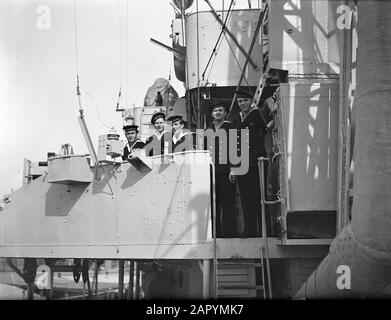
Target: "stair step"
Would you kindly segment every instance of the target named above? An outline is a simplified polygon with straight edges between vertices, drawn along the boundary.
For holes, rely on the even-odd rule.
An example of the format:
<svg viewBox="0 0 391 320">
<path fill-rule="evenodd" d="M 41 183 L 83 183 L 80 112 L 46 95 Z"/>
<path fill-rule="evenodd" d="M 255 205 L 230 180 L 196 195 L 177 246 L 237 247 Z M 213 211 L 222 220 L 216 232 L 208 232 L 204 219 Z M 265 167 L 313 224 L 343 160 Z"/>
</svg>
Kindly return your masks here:
<svg viewBox="0 0 391 320">
<path fill-rule="evenodd" d="M 258 267 L 262 267 L 262 263 L 244 263 L 226 262 L 218 262 L 218 268 L 228 266 L 245 267 L 253 266 Z"/>
<path fill-rule="evenodd" d="M 256 291 L 254 290 L 251 291 L 247 290 L 225 290 L 223 291 L 219 291 L 219 292 L 218 296 L 221 298 L 256 298 L 257 296 Z"/>
<path fill-rule="evenodd" d="M 264 288 L 264 286 L 255 286 L 237 285 L 219 285 L 218 287 L 219 291 L 220 289 L 223 290 L 263 290 Z"/>
<path fill-rule="evenodd" d="M 219 274 L 247 274 L 248 272 L 248 268 L 219 268 L 218 271 Z"/>
<path fill-rule="evenodd" d="M 225 298 L 256 298 L 260 292 L 264 291 L 264 287 L 262 283 L 256 283 L 256 269 L 259 267 L 263 267 L 259 260 L 255 261 L 218 261 L 217 270 L 217 280 L 218 296 Z"/>
<path fill-rule="evenodd" d="M 248 279 L 248 274 L 241 274 L 239 275 L 235 274 L 231 274 L 229 275 L 218 275 L 218 281 L 220 282 L 224 281 L 229 282 L 242 282 L 250 280 Z"/>
</svg>

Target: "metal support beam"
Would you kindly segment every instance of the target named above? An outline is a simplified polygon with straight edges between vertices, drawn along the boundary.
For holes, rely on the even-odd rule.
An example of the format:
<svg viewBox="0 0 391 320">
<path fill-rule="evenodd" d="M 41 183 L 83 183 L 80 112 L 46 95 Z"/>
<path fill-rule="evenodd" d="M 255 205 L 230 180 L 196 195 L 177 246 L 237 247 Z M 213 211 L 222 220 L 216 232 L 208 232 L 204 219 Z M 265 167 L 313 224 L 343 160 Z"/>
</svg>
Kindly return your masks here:
<svg viewBox="0 0 391 320">
<path fill-rule="evenodd" d="M 140 274 L 141 270 L 140 269 L 140 265 L 138 261 L 136 262 L 135 263 L 136 274 L 135 293 L 135 300 L 139 300 L 140 298 Z"/>
<path fill-rule="evenodd" d="M 82 110 L 80 110 L 80 115 L 78 119 L 82 132 L 88 148 L 89 150 L 90 155 L 95 166 L 97 167 L 99 164 L 97 155 L 88 130 L 83 114 Z"/>
<path fill-rule="evenodd" d="M 212 195 L 213 203 L 212 201 L 213 217 L 213 298 L 217 300 L 218 292 L 217 279 L 218 275 L 218 271 L 217 264 L 218 266 L 217 255 L 217 217 L 216 196 L 216 190 L 215 171 L 215 167 L 212 163 L 211 167 L 211 171 L 212 175 L 211 174 L 212 188 Z"/>
<path fill-rule="evenodd" d="M 239 43 L 233 34 L 225 27 L 223 22 L 218 15 L 211 4 L 208 0 L 205 0 L 205 1 L 209 6 L 213 15 L 216 19 L 217 21 L 228 34 L 234 42 L 239 49 L 249 61 L 253 68 L 257 71 L 258 67 L 251 58 L 247 52 Z"/>
<path fill-rule="evenodd" d="M 150 40 L 151 42 L 156 44 L 168 50 L 169 51 L 173 52 L 181 56 L 183 56 L 183 53 L 175 49 L 160 42 L 152 38 L 150 38 Z"/>
<path fill-rule="evenodd" d="M 50 275 L 49 275 L 51 279 L 50 280 L 51 285 L 49 289 L 46 290 L 47 296 L 47 300 L 52 300 L 54 296 L 54 271 L 55 273 L 53 266 L 55 265 L 51 265 L 50 268 Z"/>
<path fill-rule="evenodd" d="M 27 289 L 27 293 L 26 298 L 28 300 L 33 300 L 34 298 L 34 283 L 28 282 L 27 281 L 27 280 L 23 274 L 14 264 L 11 259 L 12 258 L 7 258 L 6 260 L 9 267 L 20 277 L 25 281 Z"/>
<path fill-rule="evenodd" d="M 129 279 L 128 288 L 127 299 L 129 300 L 133 300 L 134 298 L 133 292 L 134 284 L 134 261 L 132 260 L 130 260 L 129 271 Z"/>
<path fill-rule="evenodd" d="M 99 266 L 97 260 L 95 263 L 94 277 L 95 289 L 95 299 L 97 299 L 98 295 L 98 280 Z"/>
<path fill-rule="evenodd" d="M 34 300 L 34 283 L 27 283 L 27 295 L 26 299 L 29 300 Z"/>
<path fill-rule="evenodd" d="M 121 300 L 122 300 L 124 295 L 123 296 L 124 282 L 124 261 L 122 258 L 120 261 L 119 259 L 119 263 L 118 282 L 118 299 Z"/>
<path fill-rule="evenodd" d="M 211 277 L 210 276 L 210 261 L 209 259 L 205 259 L 204 261 L 203 259 L 203 299 L 205 299 L 206 300 L 210 298 L 210 281 Z"/>
<path fill-rule="evenodd" d="M 338 136 L 338 163 L 337 186 L 338 190 L 337 197 L 337 234 L 341 229 L 349 223 L 349 198 L 348 194 L 349 190 L 350 151 L 350 132 L 348 124 L 349 112 L 349 104 L 348 89 L 351 79 L 350 72 L 352 64 L 352 24 L 350 29 L 343 28 L 342 37 L 342 50 L 341 65 L 340 80 L 339 103 Z M 343 2 L 345 6 L 351 7 L 351 0 L 345 0 Z"/>
</svg>

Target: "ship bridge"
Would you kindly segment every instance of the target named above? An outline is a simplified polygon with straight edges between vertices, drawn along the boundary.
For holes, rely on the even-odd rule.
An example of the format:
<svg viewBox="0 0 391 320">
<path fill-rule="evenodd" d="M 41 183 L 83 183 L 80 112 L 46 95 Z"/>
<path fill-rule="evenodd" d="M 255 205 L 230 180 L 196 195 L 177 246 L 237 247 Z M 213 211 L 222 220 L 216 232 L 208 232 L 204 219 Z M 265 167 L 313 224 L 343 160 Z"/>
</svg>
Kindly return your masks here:
<svg viewBox="0 0 391 320">
<path fill-rule="evenodd" d="M 97 259 L 127 261 L 189 261 L 191 268 L 198 268 L 199 292 L 192 295 L 209 297 L 210 275 L 215 273 L 219 261 L 221 278 L 236 277 L 240 266 L 246 265 L 243 277 L 255 277 L 256 261 L 264 261 L 266 246 L 268 260 L 305 257 L 317 260 L 327 254 L 327 246 L 282 245 L 280 238 L 274 237 L 252 238 L 213 238 L 214 184 L 212 177 L 214 168 L 210 161 L 209 151 L 194 150 L 171 155 L 170 157 L 151 157 L 130 161 L 93 166 L 86 155 L 67 155 L 49 158 L 47 169 L 42 175 L 26 184 L 13 194 L 0 216 L 0 257 L 45 259 L 55 261 L 59 259 Z M 255 297 L 257 290 L 255 286 L 251 291 Z M 220 293 L 233 291 L 221 289 Z"/>
<path fill-rule="evenodd" d="M 237 258 L 259 258 L 264 239 L 260 238 L 223 238 L 214 240 L 212 235 L 213 197 L 213 182 L 211 178 L 212 165 L 209 160 L 209 152 L 196 150 L 176 154 L 169 160 L 159 157 L 148 157 L 149 162 L 143 167 L 127 162 L 103 165 L 96 168 L 90 165 L 87 156 L 67 155 L 50 159 L 47 172 L 12 194 L 12 199 L 0 214 L 0 257 L 84 258 L 125 259 L 212 259 L 215 245 L 217 257 L 222 259 Z M 294 252 L 286 251 L 281 245 L 281 239 L 269 236 L 270 258 L 293 256 Z"/>
</svg>

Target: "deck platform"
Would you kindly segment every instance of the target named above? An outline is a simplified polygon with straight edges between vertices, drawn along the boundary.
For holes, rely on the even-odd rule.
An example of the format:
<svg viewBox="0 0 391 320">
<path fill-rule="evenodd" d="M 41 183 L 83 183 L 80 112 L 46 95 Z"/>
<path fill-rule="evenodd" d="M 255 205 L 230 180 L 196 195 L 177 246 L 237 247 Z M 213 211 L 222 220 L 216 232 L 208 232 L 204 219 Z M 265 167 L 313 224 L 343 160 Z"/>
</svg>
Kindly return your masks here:
<svg viewBox="0 0 391 320">
<path fill-rule="evenodd" d="M 62 245 L 52 246 L 14 246 L 0 247 L 0 257 L 9 257 L 76 258 L 122 259 L 213 259 L 213 240 L 195 243 L 183 244 L 141 244 L 112 246 L 106 245 L 101 246 L 97 245 L 92 246 L 76 245 L 68 246 Z M 263 238 L 218 238 L 216 241 L 218 259 L 255 259 L 260 258 L 260 251 L 263 244 Z M 327 255 L 329 246 L 326 244 L 310 245 L 282 245 L 280 239 L 276 238 L 268 238 L 269 258 L 289 258 L 322 257 Z"/>
</svg>

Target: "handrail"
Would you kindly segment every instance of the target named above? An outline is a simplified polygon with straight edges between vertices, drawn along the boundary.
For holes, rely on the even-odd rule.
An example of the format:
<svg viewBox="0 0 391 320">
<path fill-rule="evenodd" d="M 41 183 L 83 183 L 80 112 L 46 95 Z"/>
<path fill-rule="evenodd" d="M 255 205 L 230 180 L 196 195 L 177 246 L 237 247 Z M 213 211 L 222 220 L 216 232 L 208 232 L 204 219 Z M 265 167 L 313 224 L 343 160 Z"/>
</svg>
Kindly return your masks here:
<svg viewBox="0 0 391 320">
<path fill-rule="evenodd" d="M 213 298 L 217 300 L 218 294 L 218 286 L 217 281 L 218 277 L 217 272 L 218 274 L 217 261 L 217 242 L 216 227 L 217 223 L 216 218 L 217 220 L 216 207 L 216 202 L 215 181 L 215 167 L 213 163 L 211 163 L 211 173 L 212 197 L 213 223 L 213 277 L 213 287 L 214 285 L 213 294 Z"/>
<path fill-rule="evenodd" d="M 265 248 L 266 268 L 267 272 L 268 288 L 269 298 L 272 299 L 271 277 L 270 272 L 269 253 L 268 249 L 267 232 L 266 228 L 265 199 L 265 191 L 264 184 L 265 180 L 264 173 L 264 161 L 268 161 L 270 159 L 263 157 L 259 157 L 258 160 L 258 166 L 260 178 L 261 201 L 261 207 L 262 211 L 261 215 L 262 215 L 261 219 L 262 231 L 262 236 Z"/>
</svg>

